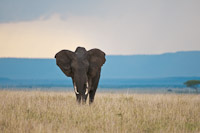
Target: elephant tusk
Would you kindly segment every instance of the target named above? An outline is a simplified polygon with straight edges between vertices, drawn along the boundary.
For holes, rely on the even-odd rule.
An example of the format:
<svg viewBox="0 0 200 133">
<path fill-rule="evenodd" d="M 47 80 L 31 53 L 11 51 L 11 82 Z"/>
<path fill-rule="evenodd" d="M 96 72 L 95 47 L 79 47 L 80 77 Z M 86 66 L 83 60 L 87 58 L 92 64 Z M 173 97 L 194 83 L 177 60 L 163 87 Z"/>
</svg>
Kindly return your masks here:
<svg viewBox="0 0 200 133">
<path fill-rule="evenodd" d="M 85 96 L 86 95 L 88 94 L 88 88 L 86 88 Z"/>
<path fill-rule="evenodd" d="M 85 95 L 87 95 L 89 91 L 88 89 L 89 87 L 89 83 L 87 81 L 86 86 L 86 90 Z"/>
<path fill-rule="evenodd" d="M 74 90 L 76 94 L 80 94 L 79 93 L 77 90 L 76 84 L 74 82 Z"/>
<path fill-rule="evenodd" d="M 89 87 L 89 83 L 87 81 L 86 86 L 87 89 Z"/>
</svg>

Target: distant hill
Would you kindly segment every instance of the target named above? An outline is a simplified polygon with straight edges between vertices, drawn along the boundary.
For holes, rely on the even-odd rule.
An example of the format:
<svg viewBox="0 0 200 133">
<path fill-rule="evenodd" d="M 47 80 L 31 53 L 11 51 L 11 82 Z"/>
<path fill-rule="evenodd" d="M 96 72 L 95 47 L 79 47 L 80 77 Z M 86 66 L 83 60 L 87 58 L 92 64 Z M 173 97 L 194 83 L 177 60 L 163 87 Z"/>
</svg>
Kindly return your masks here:
<svg viewBox="0 0 200 133">
<path fill-rule="evenodd" d="M 119 56 L 107 56 L 107 61 L 103 69 L 103 73 L 102 74 L 104 78 L 151 78 L 172 77 L 195 77 L 195 76 L 199 77 L 200 75 L 200 51 L 187 51 L 189 52 L 184 52 L 168 53 L 157 55 L 141 55 Z"/>
<path fill-rule="evenodd" d="M 115 78 L 115 79 L 120 78 L 120 79 L 127 78 L 125 79 L 136 78 L 134 79 L 143 78 L 154 78 L 177 77 L 200 77 L 200 51 L 187 51 L 185 52 L 167 53 L 159 55 L 127 55 L 129 56 L 110 55 L 106 56 L 106 62 L 102 69 L 102 79 Z M 66 80 L 66 77 L 56 65 L 55 59 L 37 59 L 15 58 L 0 58 L 0 80 L 4 80 L 13 79 L 18 80 L 23 79 L 30 80 L 34 79 L 35 80 Z"/>
</svg>

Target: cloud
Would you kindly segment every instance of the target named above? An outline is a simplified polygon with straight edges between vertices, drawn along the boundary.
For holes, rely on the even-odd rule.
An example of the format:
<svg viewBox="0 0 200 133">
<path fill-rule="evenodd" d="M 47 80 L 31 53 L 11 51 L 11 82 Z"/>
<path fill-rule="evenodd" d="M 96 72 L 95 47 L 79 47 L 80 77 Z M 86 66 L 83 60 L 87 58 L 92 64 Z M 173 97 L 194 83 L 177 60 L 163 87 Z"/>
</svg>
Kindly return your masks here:
<svg viewBox="0 0 200 133">
<path fill-rule="evenodd" d="M 11 23 L 5 24 L 1 24 L 0 27 L 0 38 L 1 42 L 0 49 L 0 56 L 3 57 L 48 57 L 53 58 L 56 52 L 57 52 L 62 49 L 68 49 L 73 50 L 75 49 L 77 45 L 82 45 L 86 47 L 88 46 L 82 42 L 82 36 L 80 36 L 79 31 L 78 31 L 72 27 L 73 23 L 69 22 L 62 21 L 59 17 L 58 15 L 53 15 L 50 19 L 46 20 L 41 19 L 29 22 Z"/>
<path fill-rule="evenodd" d="M 58 14 L 63 18 L 69 17 L 67 16 L 69 15 L 81 16 L 100 15 L 101 13 L 105 13 L 106 9 L 105 10 L 106 6 L 104 6 L 105 2 L 105 0 L 100 1 L 86 0 L 77 1 L 69 0 L 33 0 L 19 0 L 15 1 L 11 0 L 4 0 L 0 1 L 0 22 L 2 23 L 11 22 L 30 21 L 39 19 L 42 16 L 46 18 L 47 19 L 53 15 L 54 14 Z"/>
<path fill-rule="evenodd" d="M 93 1 L 89 0 L 83 1 L 67 1 L 61 0 L 55 1 L 51 0 L 35 1 L 29 1 L 21 0 L 12 2 L 8 0 L 6 1 L 1 1 L 0 4 L 0 57 L 10 56 L 23 57 L 53 57 L 56 52 L 62 49 L 67 49 L 74 50 L 79 45 L 84 46 L 88 49 L 96 47 L 102 49 L 108 54 L 158 54 L 166 52 L 173 52 L 183 50 L 200 50 L 200 40 L 199 36 L 200 32 L 200 18 L 199 14 L 200 10 L 199 5 L 200 1 L 148 1 L 111 0 Z"/>
</svg>

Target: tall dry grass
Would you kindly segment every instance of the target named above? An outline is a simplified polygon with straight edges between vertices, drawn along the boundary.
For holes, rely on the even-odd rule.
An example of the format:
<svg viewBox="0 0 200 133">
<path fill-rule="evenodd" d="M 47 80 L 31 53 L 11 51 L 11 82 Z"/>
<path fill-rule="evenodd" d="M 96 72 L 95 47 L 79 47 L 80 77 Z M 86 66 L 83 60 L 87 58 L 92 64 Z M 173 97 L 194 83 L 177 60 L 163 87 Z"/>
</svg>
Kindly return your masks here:
<svg viewBox="0 0 200 133">
<path fill-rule="evenodd" d="M 132 94 L 128 95 L 122 94 L 115 94 L 97 93 L 94 104 L 90 106 L 88 104 L 84 105 L 79 105 L 76 103 L 74 94 L 67 92 L 53 92 L 31 91 L 0 91 L 0 132 L 6 133 L 7 132 L 17 133 L 32 132 L 38 133 L 42 132 L 64 132 L 68 133 L 85 132 L 106 132 L 111 133 L 150 132 L 174 132 L 178 133 L 189 132 L 200 132 L 200 95 L 187 95 L 165 94 Z"/>
</svg>

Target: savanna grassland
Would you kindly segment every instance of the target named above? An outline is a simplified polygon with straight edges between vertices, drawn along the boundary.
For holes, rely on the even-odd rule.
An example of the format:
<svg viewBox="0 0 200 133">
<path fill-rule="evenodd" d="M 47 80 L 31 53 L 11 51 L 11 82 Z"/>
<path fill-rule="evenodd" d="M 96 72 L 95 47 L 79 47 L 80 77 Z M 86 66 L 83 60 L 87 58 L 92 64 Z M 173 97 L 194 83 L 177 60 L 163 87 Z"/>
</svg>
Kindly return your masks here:
<svg viewBox="0 0 200 133">
<path fill-rule="evenodd" d="M 84 132 L 88 133 L 92 132 L 123 133 L 128 133 L 133 132 L 137 133 L 142 132 L 160 132 L 164 133 L 173 132 L 179 133 L 188 132 L 200 132 L 200 95 L 174 94 L 121 94 L 101 93 L 97 92 L 94 104 L 90 106 L 88 104 L 84 105 L 78 105 L 75 100 L 75 95 L 71 92 L 26 91 L 10 91 L 2 90 L 0 93 L 0 132 L 5 133 L 9 132 L 16 133 L 35 133 L 46 132 L 50 133 L 53 132 L 80 133 Z"/>
</svg>

